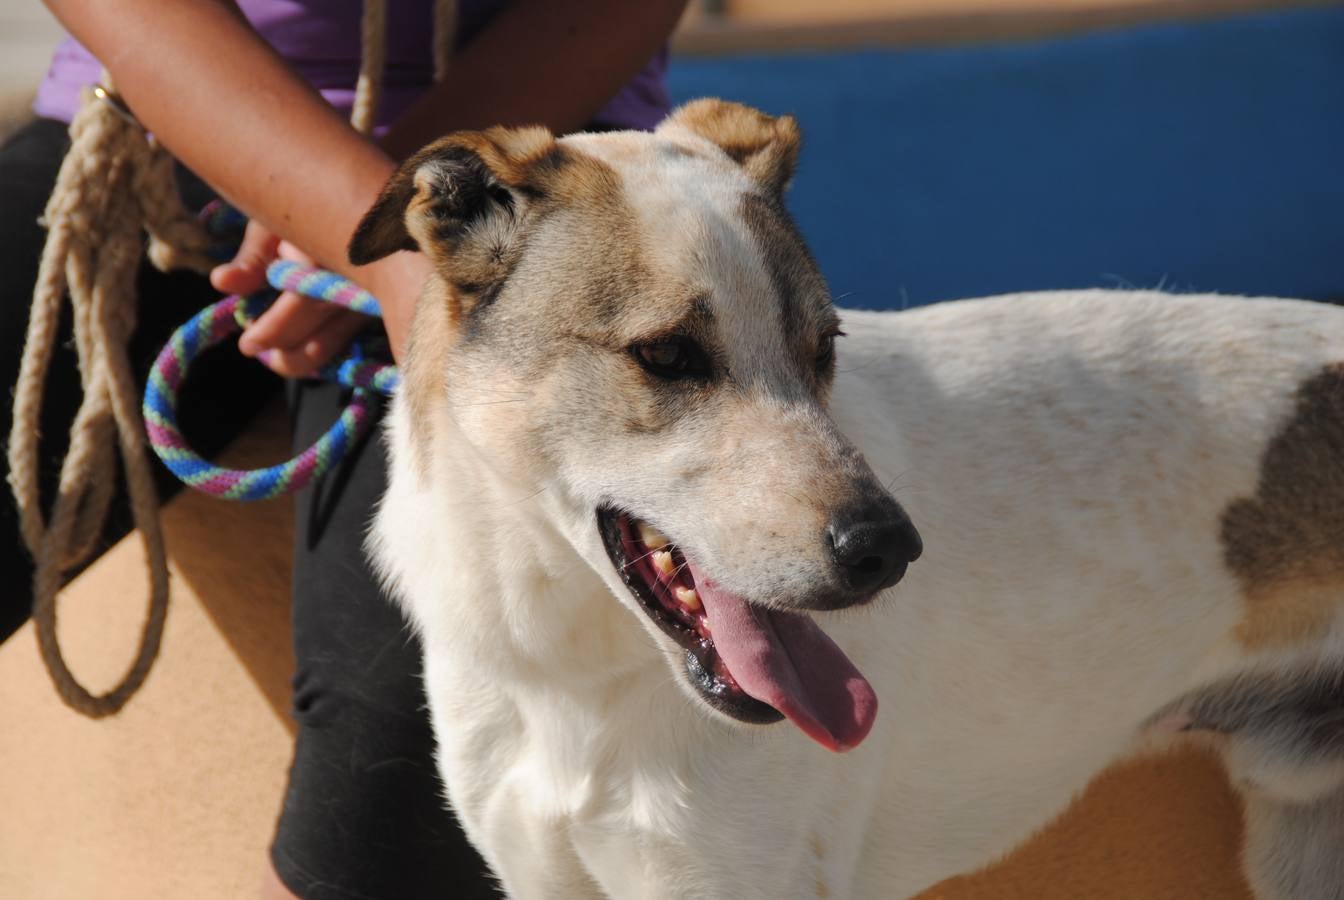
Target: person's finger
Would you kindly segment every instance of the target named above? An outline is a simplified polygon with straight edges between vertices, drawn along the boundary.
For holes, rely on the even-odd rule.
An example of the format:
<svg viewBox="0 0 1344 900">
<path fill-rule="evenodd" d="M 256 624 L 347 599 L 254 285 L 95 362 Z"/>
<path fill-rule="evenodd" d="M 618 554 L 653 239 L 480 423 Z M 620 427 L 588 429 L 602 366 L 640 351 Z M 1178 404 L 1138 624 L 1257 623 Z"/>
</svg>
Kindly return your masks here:
<svg viewBox="0 0 1344 900">
<path fill-rule="evenodd" d="M 313 366 L 300 351 L 271 349 L 259 352 L 255 358 L 280 376 L 287 378 L 306 378 L 315 373 L 317 367 Z"/>
<path fill-rule="evenodd" d="M 276 248 L 276 253 L 280 258 L 311 266 L 316 265 L 316 261 L 309 255 L 294 245 L 287 241 L 280 241 Z"/>
<path fill-rule="evenodd" d="M 265 349 L 298 350 L 323 323 L 342 311 L 342 307 L 286 291 L 254 322 L 244 330 L 239 339 L 239 350 L 247 356 L 255 356 Z"/>
<path fill-rule="evenodd" d="M 277 236 L 256 222 L 249 222 L 239 249 L 231 261 L 215 267 L 210 272 L 210 283 L 220 292 L 230 294 L 250 294 L 265 286 L 265 271 L 270 262 L 276 258 L 280 241 Z"/>
<path fill-rule="evenodd" d="M 312 376 L 321 368 L 342 353 L 350 344 L 353 339 L 368 323 L 367 318 L 353 312 L 342 310 L 339 315 L 323 325 L 300 347 L 288 349 L 266 349 L 257 354 L 256 358 L 281 376 L 291 378 L 300 378 Z"/>
<path fill-rule="evenodd" d="M 325 365 L 348 348 L 357 334 L 369 324 L 369 318 L 360 314 L 343 310 L 341 315 L 332 318 L 317 329 L 302 346 L 299 351 L 316 369 Z"/>
</svg>

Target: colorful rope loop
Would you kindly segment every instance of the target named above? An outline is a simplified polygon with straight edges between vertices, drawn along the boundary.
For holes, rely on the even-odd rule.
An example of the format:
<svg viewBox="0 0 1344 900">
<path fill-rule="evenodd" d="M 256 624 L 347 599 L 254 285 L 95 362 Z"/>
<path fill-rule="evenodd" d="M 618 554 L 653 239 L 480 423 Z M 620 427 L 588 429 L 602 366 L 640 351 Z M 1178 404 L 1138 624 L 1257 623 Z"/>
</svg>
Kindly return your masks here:
<svg viewBox="0 0 1344 900">
<path fill-rule="evenodd" d="M 348 280 L 328 271 L 286 260 L 276 260 L 267 269 L 267 281 L 278 290 L 286 290 L 333 303 L 372 317 L 381 317 L 381 308 L 373 296 Z"/>
<path fill-rule="evenodd" d="M 233 317 L 240 330 L 245 329 L 270 307 L 278 295 L 270 290 L 246 297 L 240 297 L 233 308 Z"/>
<path fill-rule="evenodd" d="M 192 450 L 177 424 L 178 396 L 191 364 L 206 350 L 245 328 L 276 298 L 274 291 L 245 298 L 230 296 L 202 310 L 174 333 L 151 369 L 142 407 L 147 433 L 155 453 L 178 478 L 191 487 L 224 499 L 241 500 L 267 499 L 297 491 L 338 464 L 352 446 L 366 434 L 373 421 L 373 393 L 389 395 L 401 384 L 398 369 L 386 361 L 385 342 L 356 342 L 349 357 L 322 369 L 318 377 L 353 388 L 353 397 L 336 421 L 314 445 L 282 464 L 255 470 L 228 469 L 209 462 Z M 292 290 L 374 316 L 380 313 L 374 297 L 338 275 L 288 261 L 276 261 L 267 269 L 268 282 L 277 290 Z"/>
</svg>

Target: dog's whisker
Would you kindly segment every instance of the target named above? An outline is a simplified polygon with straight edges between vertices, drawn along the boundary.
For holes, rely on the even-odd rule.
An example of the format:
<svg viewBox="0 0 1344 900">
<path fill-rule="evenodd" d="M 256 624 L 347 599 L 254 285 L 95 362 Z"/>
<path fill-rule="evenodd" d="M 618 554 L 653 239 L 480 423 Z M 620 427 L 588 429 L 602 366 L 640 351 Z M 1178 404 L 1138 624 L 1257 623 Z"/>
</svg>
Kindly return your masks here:
<svg viewBox="0 0 1344 900">
<path fill-rule="evenodd" d="M 472 408 L 526 402 L 527 398 L 523 398 L 481 401 L 469 403 L 452 403 L 448 404 L 450 409 L 468 409 Z"/>
<path fill-rule="evenodd" d="M 520 498 L 500 504 L 500 508 L 506 508 L 526 502 L 540 495 L 546 490 L 544 486 L 529 494 Z"/>
<path fill-rule="evenodd" d="M 907 475 L 909 470 L 902 470 L 891 477 L 883 486 L 884 490 L 889 492 L 896 484 L 898 482 Z"/>
<path fill-rule="evenodd" d="M 622 568 L 627 568 L 639 562 L 649 558 L 661 550 L 666 550 L 676 545 L 669 544 L 662 548 L 652 549 L 636 558 L 628 560 Z"/>
<path fill-rule="evenodd" d="M 862 372 L 881 362 L 874 359 L 861 364 L 846 366 L 837 366 L 836 370 L 837 374 L 843 373 L 848 374 Z M 843 358 L 843 353 L 836 358 Z"/>
</svg>

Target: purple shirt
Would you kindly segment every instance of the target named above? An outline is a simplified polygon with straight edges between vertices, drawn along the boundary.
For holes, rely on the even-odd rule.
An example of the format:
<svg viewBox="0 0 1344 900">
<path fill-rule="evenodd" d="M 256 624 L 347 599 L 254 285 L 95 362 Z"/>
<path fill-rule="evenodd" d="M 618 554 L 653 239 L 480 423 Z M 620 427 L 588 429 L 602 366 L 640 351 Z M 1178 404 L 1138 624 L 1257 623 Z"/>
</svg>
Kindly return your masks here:
<svg viewBox="0 0 1344 900">
<path fill-rule="evenodd" d="M 260 35 L 336 108 L 349 115 L 359 66 L 361 0 L 239 0 L 238 5 Z M 378 120 L 381 127 L 396 119 L 432 82 L 432 0 L 394 0 L 387 4 L 387 62 Z M 664 79 L 668 54 L 664 48 L 596 114 L 592 124 L 619 128 L 650 129 L 664 117 L 670 106 Z M 78 106 L 80 89 L 99 80 L 102 65 L 72 37 L 59 44 L 33 106 L 36 114 L 69 122 Z M 459 0 L 457 45 L 466 44 L 508 1 L 504 0 Z"/>
</svg>

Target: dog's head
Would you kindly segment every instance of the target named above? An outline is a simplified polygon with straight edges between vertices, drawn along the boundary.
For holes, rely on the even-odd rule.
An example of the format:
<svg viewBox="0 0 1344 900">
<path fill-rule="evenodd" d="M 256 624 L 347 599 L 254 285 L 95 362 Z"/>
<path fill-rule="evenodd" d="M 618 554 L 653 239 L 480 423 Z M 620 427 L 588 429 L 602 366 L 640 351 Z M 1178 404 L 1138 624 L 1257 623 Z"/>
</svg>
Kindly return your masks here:
<svg viewBox="0 0 1344 900">
<path fill-rule="evenodd" d="M 571 515 L 560 527 L 627 605 L 663 634 L 699 696 L 728 716 L 761 723 L 786 716 L 833 750 L 855 746 L 869 731 L 877 703 L 866 681 L 804 611 L 861 605 L 897 581 L 920 552 L 920 538 L 904 513 L 827 415 L 839 321 L 819 272 L 781 203 L 800 146 L 796 122 L 715 99 L 682 106 L 652 134 L 626 132 L 556 138 L 541 128 L 454 134 L 425 149 L 402 166 L 352 238 L 350 258 L 361 265 L 400 249 L 419 249 L 434 262 L 437 273 L 418 308 L 402 388 L 412 411 L 424 466 L 438 430 L 450 429 L 505 478 L 558 495 Z"/>
</svg>

